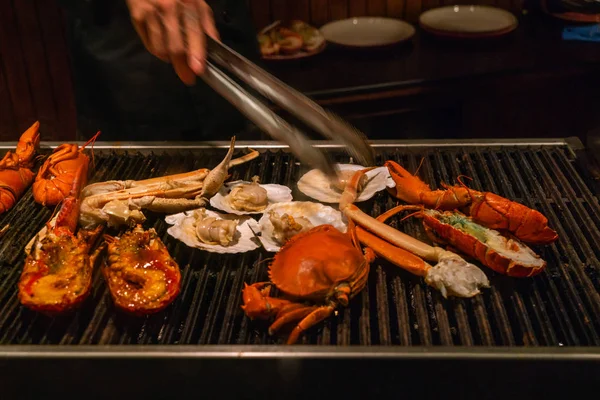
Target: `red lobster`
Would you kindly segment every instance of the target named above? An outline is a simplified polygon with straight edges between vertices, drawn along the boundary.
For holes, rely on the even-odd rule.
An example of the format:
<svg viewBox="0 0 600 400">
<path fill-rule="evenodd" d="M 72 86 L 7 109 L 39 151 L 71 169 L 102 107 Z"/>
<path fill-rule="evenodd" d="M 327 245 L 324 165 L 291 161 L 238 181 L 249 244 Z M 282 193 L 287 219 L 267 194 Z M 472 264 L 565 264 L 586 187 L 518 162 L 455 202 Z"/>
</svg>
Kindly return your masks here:
<svg viewBox="0 0 600 400">
<path fill-rule="evenodd" d="M 394 161 L 387 161 L 385 164 L 397 186 L 387 189 L 394 196 L 411 204 L 422 205 L 428 208 L 451 211 L 458 209 L 467 209 L 466 213 L 475 221 L 491 229 L 509 232 L 522 241 L 531 244 L 550 244 L 558 238 L 558 234 L 548 226 L 548 219 L 539 212 L 521 204 L 489 192 L 481 192 L 467 188 L 465 185 L 459 186 L 450 186 L 443 184 L 444 190 L 431 190 L 430 186 L 417 177 L 411 174 Z"/>
<path fill-rule="evenodd" d="M 10 210 L 31 184 L 35 174 L 31 171 L 34 161 L 34 157 L 39 147 L 40 138 L 39 129 L 39 122 L 37 121 L 22 134 L 14 152 L 9 151 L 0 161 L 0 214 Z"/>
<path fill-rule="evenodd" d="M 82 188 L 86 186 L 89 161 L 89 158 L 83 151 L 88 144 L 95 142 L 100 133 L 99 131 L 90 140 L 80 147 L 75 144 L 63 144 L 57 147 L 40 168 L 33 185 L 33 196 L 36 202 L 45 205 L 56 206 L 69 195 L 78 170 L 82 165 L 84 169 L 80 184 Z"/>
</svg>

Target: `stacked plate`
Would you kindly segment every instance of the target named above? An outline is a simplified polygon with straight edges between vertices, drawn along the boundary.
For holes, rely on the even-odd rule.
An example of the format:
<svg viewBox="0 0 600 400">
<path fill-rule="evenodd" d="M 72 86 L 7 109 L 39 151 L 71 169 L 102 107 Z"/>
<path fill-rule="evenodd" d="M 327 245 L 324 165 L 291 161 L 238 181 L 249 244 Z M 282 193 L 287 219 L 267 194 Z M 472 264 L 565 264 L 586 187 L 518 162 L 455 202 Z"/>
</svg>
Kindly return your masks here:
<svg viewBox="0 0 600 400">
<path fill-rule="evenodd" d="M 426 31 L 432 34 L 439 36 L 457 38 L 481 38 L 502 36 L 515 30 L 518 25 L 517 18 L 511 13 L 505 10 L 489 6 L 467 5 L 455 5 L 437 8 L 422 13 L 419 19 L 420 26 Z"/>
</svg>

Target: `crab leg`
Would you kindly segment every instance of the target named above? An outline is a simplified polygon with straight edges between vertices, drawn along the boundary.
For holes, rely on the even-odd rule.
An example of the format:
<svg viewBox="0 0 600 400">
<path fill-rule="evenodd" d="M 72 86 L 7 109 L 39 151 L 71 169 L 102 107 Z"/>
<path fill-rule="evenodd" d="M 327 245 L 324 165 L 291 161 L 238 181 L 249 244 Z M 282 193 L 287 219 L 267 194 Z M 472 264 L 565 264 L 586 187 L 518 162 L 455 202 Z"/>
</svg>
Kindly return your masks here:
<svg viewBox="0 0 600 400">
<path fill-rule="evenodd" d="M 302 332 L 303 332 L 327 318 L 332 314 L 335 309 L 333 306 L 323 306 L 318 308 L 313 311 L 301 321 L 297 325 L 293 330 L 288 338 L 287 343 L 289 345 L 294 344 L 298 339 Z"/>
<path fill-rule="evenodd" d="M 283 326 L 290 322 L 304 319 L 308 315 L 315 310 L 316 306 L 305 306 L 299 303 L 299 307 L 294 307 L 288 311 L 281 310 L 278 314 L 275 321 L 270 326 L 268 331 L 269 335 L 273 335 Z"/>
<path fill-rule="evenodd" d="M 358 238 L 362 243 L 370 248 L 378 255 L 384 258 L 394 264 L 402 266 L 402 268 L 415 275 L 425 277 L 428 271 L 432 266 L 427 263 L 422 259 L 407 251 L 399 247 L 395 246 L 359 227 L 358 226 L 357 231 Z"/>
</svg>

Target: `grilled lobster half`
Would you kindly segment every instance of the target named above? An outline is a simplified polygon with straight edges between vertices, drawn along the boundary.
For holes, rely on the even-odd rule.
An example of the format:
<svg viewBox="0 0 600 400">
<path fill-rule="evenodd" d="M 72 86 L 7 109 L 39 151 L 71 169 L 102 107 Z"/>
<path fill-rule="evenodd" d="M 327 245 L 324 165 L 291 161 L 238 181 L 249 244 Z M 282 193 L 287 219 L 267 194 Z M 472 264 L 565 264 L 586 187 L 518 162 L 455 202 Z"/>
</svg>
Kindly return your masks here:
<svg viewBox="0 0 600 400">
<path fill-rule="evenodd" d="M 52 315 L 65 313 L 74 309 L 82 303 L 89 294 L 91 288 L 93 267 L 96 258 L 100 252 L 100 247 L 90 256 L 89 251 L 101 232 L 102 225 L 93 230 L 80 230 L 75 236 L 75 232 L 78 223 L 80 180 L 86 170 L 82 166 L 78 171 L 69 195 L 62 203 L 59 211 L 56 215 L 32 240 L 25 249 L 27 255 L 22 273 L 18 285 L 20 302 L 30 309 Z"/>
<path fill-rule="evenodd" d="M 490 229 L 478 224 L 468 217 L 461 213 L 448 211 L 442 212 L 415 206 L 398 206 L 381 215 L 379 219 L 384 220 L 397 213 L 407 210 L 417 210 L 414 214 L 422 219 L 426 232 L 434 242 L 446 244 L 475 259 L 498 273 L 514 277 L 529 277 L 537 275 L 545 269 L 547 263 L 529 247 L 517 239 L 505 237 L 495 230 Z"/>
<path fill-rule="evenodd" d="M 105 239 L 108 244 L 108 258 L 102 269 L 115 305 L 120 309 L 128 313 L 139 316 L 155 313 L 160 311 L 167 307 L 179 294 L 181 277 L 179 266 L 170 256 L 166 247 L 160 239 L 154 229 L 144 230 L 141 225 L 137 225 L 134 229 L 125 233 L 119 237 L 105 235 Z"/>
</svg>

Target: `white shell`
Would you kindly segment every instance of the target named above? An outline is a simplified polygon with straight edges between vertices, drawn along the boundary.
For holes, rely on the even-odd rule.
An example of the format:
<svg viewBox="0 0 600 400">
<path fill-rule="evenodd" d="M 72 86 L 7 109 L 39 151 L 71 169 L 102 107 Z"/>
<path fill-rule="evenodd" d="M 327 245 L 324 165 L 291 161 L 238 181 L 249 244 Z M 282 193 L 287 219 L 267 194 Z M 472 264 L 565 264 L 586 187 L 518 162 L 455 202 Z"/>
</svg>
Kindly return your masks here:
<svg viewBox="0 0 600 400">
<path fill-rule="evenodd" d="M 166 216 L 165 221 L 172 225 L 166 232 L 190 247 L 221 254 L 230 254 L 247 252 L 258 248 L 260 245 L 253 232 L 259 233 L 261 227 L 255 220 L 250 217 L 229 215 L 218 213 L 210 210 L 206 210 L 207 216 L 230 220 L 237 219 L 239 221 L 234 238 L 234 243 L 228 246 L 214 245 L 204 243 L 197 238 L 196 231 L 194 225 L 194 210 Z"/>
<path fill-rule="evenodd" d="M 327 203 L 335 203 L 339 202 L 342 192 L 331 188 L 330 181 L 319 169 L 313 169 L 302 176 L 298 182 L 298 188 L 301 192 L 310 197 L 319 201 Z M 365 187 L 355 202 L 359 202 L 368 200 L 373 197 L 376 193 L 388 187 L 395 187 L 395 183 L 392 178 L 387 167 L 379 167 L 365 173 L 369 180 Z M 348 170 L 358 171 L 366 167 L 354 164 L 335 164 L 341 171 Z"/>
<path fill-rule="evenodd" d="M 345 234 L 347 227 L 347 222 L 342 213 L 329 206 L 318 203 L 306 201 L 308 202 L 295 202 L 279 203 L 269 206 L 258 222 L 260 227 L 261 234 L 259 238 L 265 250 L 272 252 L 276 252 L 280 250 L 281 246 L 273 239 L 273 232 L 274 228 L 269 218 L 269 212 L 274 211 L 280 214 L 286 213 L 294 217 L 305 217 L 315 226 L 330 224 Z"/>
<path fill-rule="evenodd" d="M 250 184 L 253 182 L 249 182 L 240 180 L 225 184 L 218 193 L 213 196 L 210 200 L 211 206 L 229 213 L 238 215 L 261 214 L 265 212 L 265 210 L 259 211 L 243 211 L 234 209 L 229 202 L 229 192 L 235 187 L 244 184 Z M 275 184 L 260 184 L 258 185 L 266 190 L 268 203 L 266 208 L 276 203 L 287 202 L 291 201 L 293 197 L 291 189 L 286 186 Z"/>
</svg>

